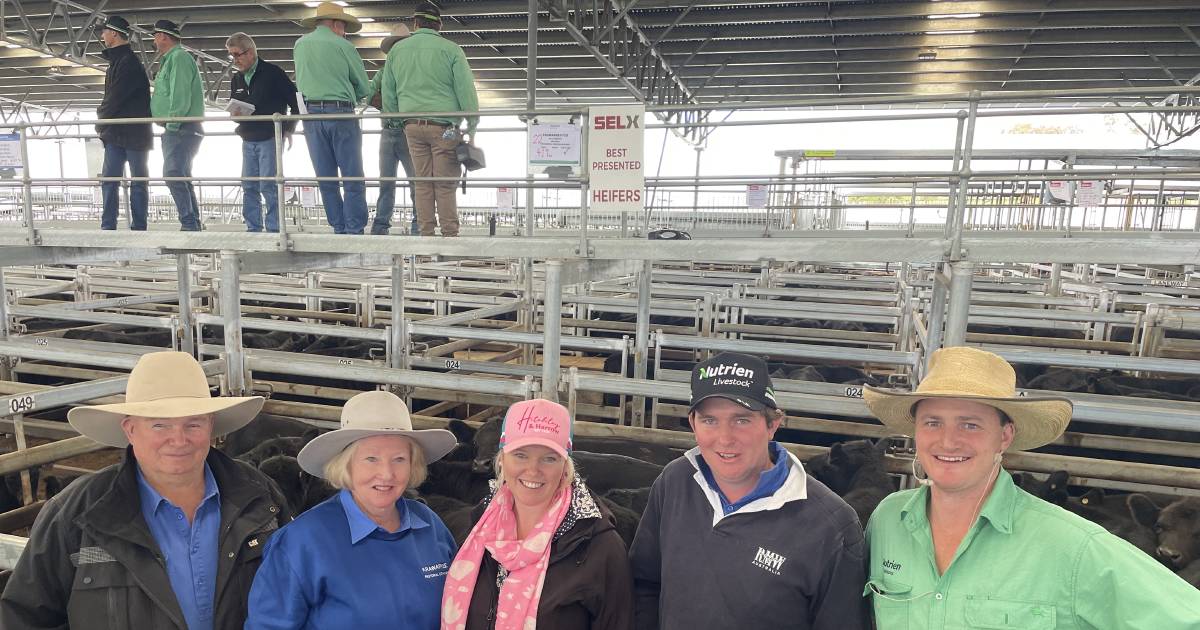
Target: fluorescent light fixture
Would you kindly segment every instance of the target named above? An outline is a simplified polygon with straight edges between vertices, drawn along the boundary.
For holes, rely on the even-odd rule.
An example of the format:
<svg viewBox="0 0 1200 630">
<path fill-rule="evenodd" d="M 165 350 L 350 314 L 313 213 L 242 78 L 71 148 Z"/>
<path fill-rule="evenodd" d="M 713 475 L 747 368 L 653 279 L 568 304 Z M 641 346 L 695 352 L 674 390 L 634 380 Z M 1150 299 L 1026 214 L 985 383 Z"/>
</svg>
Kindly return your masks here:
<svg viewBox="0 0 1200 630">
<path fill-rule="evenodd" d="M 926 31 L 925 34 L 928 35 L 960 35 L 973 34 L 977 32 L 976 30 L 947 30 L 943 31 Z"/>
<path fill-rule="evenodd" d="M 928 61 L 935 60 L 937 56 L 937 51 L 922 51 L 918 53 L 917 58 L 920 61 Z"/>
<path fill-rule="evenodd" d="M 39 58 L 43 58 L 43 59 L 52 57 L 52 55 L 43 53 L 42 53 L 38 55 Z"/>
<path fill-rule="evenodd" d="M 303 3 L 306 7 L 311 8 L 315 8 L 319 6 L 320 2 L 311 1 L 307 1 Z"/>
<path fill-rule="evenodd" d="M 977 18 L 982 16 L 982 13 L 956 13 L 954 14 L 934 14 L 927 16 L 930 20 L 945 19 L 962 19 Z"/>
<path fill-rule="evenodd" d="M 343 7 L 348 7 L 349 3 L 343 0 L 333 0 L 336 5 Z"/>
<path fill-rule="evenodd" d="M 5 44 L 5 48 L 14 49 L 23 47 L 19 44 L 13 43 L 7 43 L 9 44 Z"/>
<path fill-rule="evenodd" d="M 374 18 L 368 17 L 361 17 L 360 16 L 359 21 L 363 23 L 372 23 L 376 21 Z"/>
</svg>

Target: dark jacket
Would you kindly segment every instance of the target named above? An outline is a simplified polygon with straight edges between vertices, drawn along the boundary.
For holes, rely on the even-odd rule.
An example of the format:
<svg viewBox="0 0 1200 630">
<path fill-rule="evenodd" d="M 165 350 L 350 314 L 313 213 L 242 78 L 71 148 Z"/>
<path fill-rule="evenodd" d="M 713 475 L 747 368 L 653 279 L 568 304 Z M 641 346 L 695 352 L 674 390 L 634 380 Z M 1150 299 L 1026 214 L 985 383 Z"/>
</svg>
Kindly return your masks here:
<svg viewBox="0 0 1200 630">
<path fill-rule="evenodd" d="M 141 513 L 135 461 L 130 449 L 123 461 L 77 481 L 47 503 L 35 521 L 29 540 L 0 599 L 0 628 L 30 630 L 51 628 L 76 630 L 121 629 L 188 630 L 170 583 L 163 557 Z M 291 519 L 285 502 L 273 482 L 253 468 L 212 449 L 206 458 L 220 491 L 219 558 L 213 614 L 214 629 L 241 628 L 245 620 L 249 590 L 269 535 Z"/>
<path fill-rule="evenodd" d="M 128 44 L 103 50 L 102 55 L 109 63 L 105 77 L 103 98 L 97 110 L 97 119 L 132 118 L 147 118 L 151 117 L 150 102 L 150 84 L 143 65 Z M 153 144 L 152 124 L 107 125 L 96 124 L 95 128 L 101 139 L 106 145 L 110 143 L 128 150 L 149 151 Z"/>
<path fill-rule="evenodd" d="M 630 552 L 636 600 L 636 625 L 639 630 L 693 630 L 739 628 L 782 630 L 865 630 L 869 625 L 863 592 L 865 581 L 865 550 L 863 534 L 854 510 L 819 481 L 808 477 L 799 461 L 789 454 L 793 465 L 783 486 L 771 495 L 752 501 L 726 516 L 721 510 L 719 497 L 698 473 L 696 448 L 681 457 L 667 465 L 653 485 Z"/>
<path fill-rule="evenodd" d="M 243 72 L 234 72 L 231 81 L 231 98 L 255 105 L 254 116 L 269 116 L 276 113 L 287 114 L 289 107 L 293 114 L 299 114 L 296 98 L 297 89 L 293 82 L 280 67 L 259 58 L 249 88 Z M 236 132 L 243 140 L 252 141 L 268 140 L 274 138 L 274 127 L 272 121 L 264 122 L 242 122 L 237 125 Z M 283 121 L 283 134 L 291 134 L 296 126 L 296 121 Z"/>
<path fill-rule="evenodd" d="M 549 630 L 630 630 L 633 626 L 633 604 L 632 583 L 624 544 L 615 529 L 611 514 L 585 486 L 577 486 L 588 496 L 585 500 L 578 490 L 571 509 L 576 515 L 593 514 L 584 518 L 577 518 L 574 525 L 556 535 L 551 547 L 550 559 L 537 612 L 537 628 Z M 496 582 L 498 564 L 486 551 L 469 607 L 466 630 L 490 630 L 494 628 L 499 592 Z M 482 503 L 473 513 L 473 521 L 477 521 L 483 511 Z"/>
</svg>

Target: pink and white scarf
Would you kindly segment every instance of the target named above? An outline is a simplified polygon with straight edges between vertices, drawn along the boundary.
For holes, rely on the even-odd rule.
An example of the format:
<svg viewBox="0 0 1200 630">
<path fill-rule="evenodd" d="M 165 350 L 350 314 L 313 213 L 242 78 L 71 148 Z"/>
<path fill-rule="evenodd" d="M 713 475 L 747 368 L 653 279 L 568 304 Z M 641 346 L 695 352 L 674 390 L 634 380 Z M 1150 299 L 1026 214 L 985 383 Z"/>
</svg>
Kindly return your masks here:
<svg viewBox="0 0 1200 630">
<path fill-rule="evenodd" d="M 448 571 L 443 594 L 441 620 L 441 630 L 464 630 L 472 596 L 486 550 L 508 574 L 500 589 L 495 626 L 496 630 L 533 630 L 536 626 L 537 613 L 554 535 L 570 507 L 572 494 L 571 484 L 563 484 L 549 510 L 523 540 L 517 537 L 517 523 L 511 490 L 506 486 L 501 486 L 458 552 Z"/>
</svg>

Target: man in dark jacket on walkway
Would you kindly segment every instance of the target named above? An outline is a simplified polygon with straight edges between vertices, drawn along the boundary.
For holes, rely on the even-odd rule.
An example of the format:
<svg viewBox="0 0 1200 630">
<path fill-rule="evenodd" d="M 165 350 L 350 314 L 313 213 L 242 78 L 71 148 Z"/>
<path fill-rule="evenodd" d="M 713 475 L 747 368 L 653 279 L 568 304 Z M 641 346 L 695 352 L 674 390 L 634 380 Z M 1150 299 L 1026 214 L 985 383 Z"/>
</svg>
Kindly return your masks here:
<svg viewBox="0 0 1200 630">
<path fill-rule="evenodd" d="M 754 628 L 777 630 L 864 630 L 869 627 L 864 603 L 865 555 L 863 532 L 854 510 L 819 481 L 808 477 L 799 460 L 772 439 L 785 417 L 777 404 L 765 361 L 745 354 L 725 353 L 698 364 L 692 373 L 689 421 L 698 446 L 665 467 L 651 489 L 647 505 L 630 550 L 635 594 L 635 623 L 638 630 Z"/>
<path fill-rule="evenodd" d="M 299 113 L 296 100 L 297 88 L 284 71 L 278 66 L 258 57 L 255 43 L 247 33 L 239 32 L 227 38 L 226 49 L 237 70 L 231 78 L 231 99 L 254 106 L 253 116 L 269 116 L 276 114 Z M 242 177 L 274 177 L 276 173 L 276 148 L 273 122 L 239 122 L 235 131 L 242 140 Z M 243 215 L 247 232 L 260 232 L 264 229 L 262 200 L 266 200 L 266 214 L 265 229 L 269 232 L 279 232 L 278 199 L 278 185 L 272 181 L 249 181 L 243 178 Z M 297 121 L 284 121 L 282 125 L 282 135 L 289 149 Z"/>
<path fill-rule="evenodd" d="M 178 351 L 144 354 L 130 374 L 124 403 L 72 408 L 67 419 L 80 433 L 106 445 L 126 448 L 125 460 L 77 481 L 47 503 L 35 521 L 28 543 L 0 599 L 0 628 L 31 630 L 68 627 L 77 630 L 123 628 L 166 630 L 215 630 L 243 627 L 248 593 L 269 535 L 290 519 L 286 503 L 273 482 L 252 467 L 210 448 L 211 439 L 242 427 L 254 418 L 263 405 L 262 397 L 210 398 L 205 372 L 192 356 Z"/>
<path fill-rule="evenodd" d="M 101 54 L 109 63 L 105 77 L 103 99 L 97 110 L 97 119 L 134 118 L 150 118 L 150 85 L 145 69 L 129 44 L 130 25 L 122 16 L 109 16 L 100 35 L 106 48 Z M 127 163 L 132 177 L 148 177 L 148 155 L 153 143 L 152 129 L 149 123 L 107 125 L 97 124 L 96 129 L 104 146 L 102 177 L 122 177 Z M 134 230 L 146 230 L 149 198 L 147 181 L 132 182 L 130 189 L 130 227 Z M 103 203 L 101 229 L 116 230 L 119 207 L 119 181 L 106 181 L 101 184 Z"/>
</svg>

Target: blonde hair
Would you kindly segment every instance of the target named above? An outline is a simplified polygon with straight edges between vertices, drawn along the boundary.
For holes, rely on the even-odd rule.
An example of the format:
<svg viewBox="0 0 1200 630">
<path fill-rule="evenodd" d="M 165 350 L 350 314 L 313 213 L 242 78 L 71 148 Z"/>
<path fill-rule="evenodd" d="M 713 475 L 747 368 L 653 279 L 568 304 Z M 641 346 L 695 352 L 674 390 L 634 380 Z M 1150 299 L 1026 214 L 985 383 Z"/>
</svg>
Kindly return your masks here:
<svg viewBox="0 0 1200 630">
<path fill-rule="evenodd" d="M 495 476 L 499 485 L 505 484 L 502 472 L 502 456 L 504 451 L 500 449 L 497 453 L 493 461 L 493 467 Z M 567 484 L 573 484 L 576 477 L 576 466 L 569 454 L 565 458 L 566 465 L 564 477 Z"/>
<path fill-rule="evenodd" d="M 346 489 L 351 486 L 350 463 L 357 449 L 358 439 L 330 459 L 323 468 L 324 478 L 336 489 Z M 408 481 L 405 489 L 415 488 L 423 483 L 427 475 L 427 464 L 424 451 L 416 441 L 406 436 L 401 436 L 410 444 L 410 472 Z"/>
</svg>

